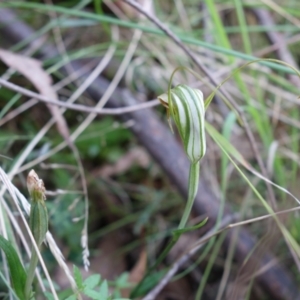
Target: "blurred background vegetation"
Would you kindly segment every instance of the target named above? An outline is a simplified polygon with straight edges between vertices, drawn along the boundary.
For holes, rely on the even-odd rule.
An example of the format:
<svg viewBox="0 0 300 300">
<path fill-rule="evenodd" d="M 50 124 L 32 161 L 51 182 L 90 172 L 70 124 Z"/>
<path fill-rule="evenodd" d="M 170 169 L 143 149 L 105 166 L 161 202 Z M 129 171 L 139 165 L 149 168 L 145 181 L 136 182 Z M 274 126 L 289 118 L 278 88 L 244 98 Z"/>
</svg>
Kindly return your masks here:
<svg viewBox="0 0 300 300">
<path fill-rule="evenodd" d="M 157 156 L 172 157 L 175 165 L 184 158 L 172 156 L 173 146 L 164 144 L 164 132 L 149 132 L 153 136 L 160 135 L 162 144 L 153 145 L 155 149 L 151 150 L 136 131 L 152 126 L 131 114 L 118 116 L 96 115 L 88 121 L 88 113 L 68 109 L 63 115 L 69 132 L 65 133 L 55 112 L 44 103 L 2 86 L 0 90 L 0 167 L 8 173 L 12 172 L 12 181 L 26 197 L 26 175 L 32 167 L 45 182 L 50 220 L 50 230 L 71 268 L 74 263 L 81 269 L 84 277 L 96 273 L 107 279 L 114 297 L 129 297 L 129 291 L 120 288 L 141 281 L 148 268 L 165 246 L 171 231 L 179 222 L 186 198 L 184 190 L 173 177 L 180 177 L 181 170 L 172 170 L 172 165 L 164 166 Z M 197 72 L 205 83 L 209 81 L 188 55 L 145 16 L 123 1 L 81 0 L 8 1 L 2 0 L 0 4 L 0 38 L 1 78 L 33 91 L 65 101 L 73 97 L 76 103 L 91 107 L 97 105 L 113 108 L 148 102 L 166 91 L 170 77 L 176 67 L 184 66 Z M 219 84 L 238 67 L 256 58 L 273 58 L 281 60 L 298 69 L 300 54 L 300 2 L 295 0 L 259 0 L 251 1 L 229 0 L 195 0 L 137 1 L 149 15 L 153 15 L 170 29 L 206 67 Z M 239 124 L 230 109 L 217 97 L 207 111 L 206 118 L 243 156 L 253 167 L 273 181 L 299 197 L 299 95 L 300 79 L 285 65 L 258 62 L 237 73 L 223 86 L 244 113 L 254 138 L 258 153 L 254 152 L 243 126 Z M 299 258 L 272 221 L 256 221 L 244 227 L 250 240 L 255 237 L 254 247 L 247 248 L 247 254 L 242 260 L 234 255 L 239 235 L 236 231 L 235 242 L 224 244 L 225 233 L 212 240 L 180 269 L 176 276 L 159 294 L 156 299 L 296 299 L 293 289 L 299 285 Z M 207 216 L 239 213 L 241 220 L 254 218 L 268 213 L 249 186 L 212 140 L 208 138 L 207 153 L 201 164 L 201 181 L 207 187 L 215 205 L 211 208 L 203 207 L 193 212 L 190 223 L 195 224 Z M 276 203 L 274 210 L 279 211 L 295 207 L 297 203 L 284 193 L 274 189 L 252 174 L 247 173 L 248 178 L 268 201 L 273 197 Z M 86 181 L 89 203 L 88 235 L 91 265 L 87 274 L 83 269 L 81 239 L 85 216 L 83 175 Z M 207 229 L 185 234 L 156 272 L 173 264 L 177 257 L 204 234 Z M 58 290 L 70 288 L 63 272 L 58 266 L 48 248 L 44 247 L 43 254 Z M 213 89 L 183 69 L 175 75 L 173 85 L 184 83 L 202 90 L 206 98 Z M 297 242 L 300 241 L 300 223 L 298 213 L 282 214 L 281 221 Z M 261 256 L 272 253 L 274 259 L 264 266 L 254 266 L 245 270 L 243 266 L 251 255 Z M 32 57 L 42 62 L 39 72 L 44 72 L 53 82 L 48 84 L 22 57 Z M 143 111 L 154 110 L 165 131 L 169 131 L 164 107 L 155 107 Z M 272 267 L 281 266 L 288 276 L 281 279 L 279 274 L 273 287 L 263 282 L 272 282 Z M 99 78 L 111 85 L 112 93 L 105 99 L 98 97 L 95 91 L 98 85 L 101 95 L 108 91 L 107 86 L 97 83 Z M 84 176 L 80 171 L 80 163 L 73 148 L 65 142 L 67 136 L 72 137 L 84 170 Z M 83 88 L 85 79 L 94 72 L 95 77 Z M 0 281 L 4 300 L 8 288 Z M 257 161 L 258 154 L 265 168 L 263 173 Z M 10 60 L 6 51 L 19 55 Z M 200 187 L 198 207 L 204 194 Z M 215 210 L 215 206 L 222 209 L 226 205 L 225 212 Z M 211 227 L 217 222 L 211 217 Z M 181 184 L 186 185 L 186 174 Z M 175 133 L 174 142 L 180 141 Z"/>
</svg>

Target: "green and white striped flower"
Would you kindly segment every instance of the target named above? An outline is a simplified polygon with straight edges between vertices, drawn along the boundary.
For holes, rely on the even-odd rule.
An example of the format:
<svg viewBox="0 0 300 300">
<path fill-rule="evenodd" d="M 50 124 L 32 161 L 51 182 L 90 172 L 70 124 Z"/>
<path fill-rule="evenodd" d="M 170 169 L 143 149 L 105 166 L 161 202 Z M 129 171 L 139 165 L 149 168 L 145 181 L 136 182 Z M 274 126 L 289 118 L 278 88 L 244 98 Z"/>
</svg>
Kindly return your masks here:
<svg viewBox="0 0 300 300">
<path fill-rule="evenodd" d="M 202 91 L 192 88 L 186 85 L 181 84 L 170 90 L 170 94 L 169 97 L 167 92 L 158 97 L 159 101 L 168 109 L 168 112 L 173 118 L 182 140 L 186 154 L 192 163 L 198 162 L 204 155 L 206 151 L 205 126 L 205 108 Z"/>
</svg>

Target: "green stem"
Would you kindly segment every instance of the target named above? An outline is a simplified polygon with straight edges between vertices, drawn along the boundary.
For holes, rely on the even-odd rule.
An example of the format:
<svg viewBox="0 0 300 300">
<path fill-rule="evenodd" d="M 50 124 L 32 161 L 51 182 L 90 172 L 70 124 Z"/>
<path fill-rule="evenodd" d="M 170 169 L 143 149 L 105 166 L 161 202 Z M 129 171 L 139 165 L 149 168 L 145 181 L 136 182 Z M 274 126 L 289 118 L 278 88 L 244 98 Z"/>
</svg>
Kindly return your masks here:
<svg viewBox="0 0 300 300">
<path fill-rule="evenodd" d="M 178 229 L 182 229 L 185 227 L 189 217 L 197 192 L 198 188 L 200 171 L 200 161 L 198 161 L 198 162 L 190 164 L 189 180 L 188 191 L 188 198 L 183 215 L 182 216 Z"/>
<path fill-rule="evenodd" d="M 190 164 L 189 180 L 188 193 L 188 198 L 183 215 L 177 230 L 174 231 L 174 233 L 179 229 L 184 229 L 190 214 L 198 188 L 200 171 L 200 163 L 198 160 L 198 162 Z M 173 247 L 177 242 L 181 235 L 181 234 L 176 233 L 178 234 L 173 234 L 173 236 L 167 246 L 159 256 L 157 260 L 153 266 L 149 269 L 147 273 L 142 280 L 138 285 L 133 292 L 139 288 L 144 282 L 149 275 L 165 258 Z"/>
<path fill-rule="evenodd" d="M 32 283 L 34 278 L 35 274 L 36 267 L 38 263 L 38 256 L 34 248 L 32 250 L 32 254 L 28 271 L 27 276 L 26 284 L 25 286 L 25 290 L 26 300 L 28 300 L 30 299 Z"/>
<path fill-rule="evenodd" d="M 199 181 L 200 167 L 200 163 L 198 160 L 198 162 L 190 164 L 189 180 L 188 193 L 188 198 L 183 215 L 182 216 L 178 229 L 183 229 L 185 226 L 189 217 L 194 201 L 195 197 L 197 193 Z M 176 234 L 168 244 L 157 260 L 155 264 L 151 269 L 153 269 L 162 262 L 172 248 L 176 243 L 178 240 L 180 236 L 180 234 Z"/>
<path fill-rule="evenodd" d="M 178 240 L 180 236 L 181 235 L 174 235 L 170 241 L 169 242 L 167 246 L 159 256 L 155 263 L 149 270 L 149 272 L 153 271 L 165 258 L 176 243 Z"/>
</svg>

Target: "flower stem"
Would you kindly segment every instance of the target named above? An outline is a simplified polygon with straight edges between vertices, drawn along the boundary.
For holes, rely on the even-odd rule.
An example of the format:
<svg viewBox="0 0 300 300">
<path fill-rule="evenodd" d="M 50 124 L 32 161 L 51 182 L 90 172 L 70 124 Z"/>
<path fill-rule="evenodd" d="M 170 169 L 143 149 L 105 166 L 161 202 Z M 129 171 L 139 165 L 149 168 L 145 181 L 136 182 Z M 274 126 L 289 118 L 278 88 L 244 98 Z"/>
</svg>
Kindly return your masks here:
<svg viewBox="0 0 300 300">
<path fill-rule="evenodd" d="M 189 180 L 188 191 L 188 198 L 183 215 L 182 216 L 178 229 L 182 229 L 185 227 L 189 217 L 197 192 L 198 188 L 200 171 L 200 163 L 198 160 L 198 162 L 190 164 Z"/>
<path fill-rule="evenodd" d="M 31 288 L 32 284 L 35 274 L 36 267 L 38 262 L 38 256 L 34 248 L 32 250 L 32 254 L 29 267 L 27 274 L 27 278 L 25 288 L 25 292 L 26 300 L 29 300 L 30 298 L 32 289 Z"/>
<path fill-rule="evenodd" d="M 46 196 L 45 195 L 45 189 L 43 181 L 37 175 L 34 170 L 31 170 L 27 178 L 27 186 L 32 200 L 30 212 L 29 222 L 29 226 L 38 249 L 40 249 L 48 229 L 48 214 L 47 209 L 45 203 Z M 25 292 L 26 300 L 29 300 L 31 296 L 31 289 L 32 283 L 34 279 L 35 274 L 35 270 L 38 263 L 38 254 L 34 246 L 32 248 L 32 253 L 29 266 L 27 277 L 25 285 Z"/>
<path fill-rule="evenodd" d="M 177 229 L 184 229 L 191 211 L 198 188 L 200 169 L 200 163 L 198 160 L 198 162 L 190 164 L 189 185 L 188 198 L 184 212 L 179 225 Z M 177 242 L 181 234 L 175 234 L 170 241 L 167 246 L 160 255 L 154 265 L 150 270 L 151 271 L 152 270 L 161 263 L 168 254 L 173 247 Z"/>
</svg>

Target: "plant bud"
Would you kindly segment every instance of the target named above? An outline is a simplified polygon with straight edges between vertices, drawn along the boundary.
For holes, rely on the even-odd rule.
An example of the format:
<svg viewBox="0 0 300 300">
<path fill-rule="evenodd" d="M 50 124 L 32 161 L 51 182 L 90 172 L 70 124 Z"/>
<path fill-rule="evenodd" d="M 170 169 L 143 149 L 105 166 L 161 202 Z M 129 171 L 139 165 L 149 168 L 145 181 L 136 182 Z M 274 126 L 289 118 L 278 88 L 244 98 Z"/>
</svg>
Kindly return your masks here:
<svg viewBox="0 0 300 300">
<path fill-rule="evenodd" d="M 46 200 L 45 193 L 45 189 L 44 184 L 42 179 L 39 179 L 39 178 L 35 171 L 32 169 L 29 173 L 27 179 L 27 187 L 30 195 L 32 199 L 32 201 L 42 201 Z"/>
<path fill-rule="evenodd" d="M 48 229 L 48 215 L 46 206 L 44 202 L 46 198 L 45 195 L 45 189 L 43 181 L 38 176 L 34 170 L 31 170 L 27 178 L 27 186 L 32 199 L 29 221 L 29 225 L 36 242 L 39 247 L 42 243 L 44 239 Z"/>
<path fill-rule="evenodd" d="M 198 162 L 204 155 L 206 151 L 205 126 L 205 109 L 202 91 L 184 85 L 179 85 L 170 90 L 170 96 L 169 98 L 167 92 L 158 97 L 159 101 L 167 108 L 168 112 L 173 118 L 177 127 L 184 146 L 185 151 L 189 159 L 193 163 Z M 170 98 L 171 103 L 168 102 Z"/>
</svg>

